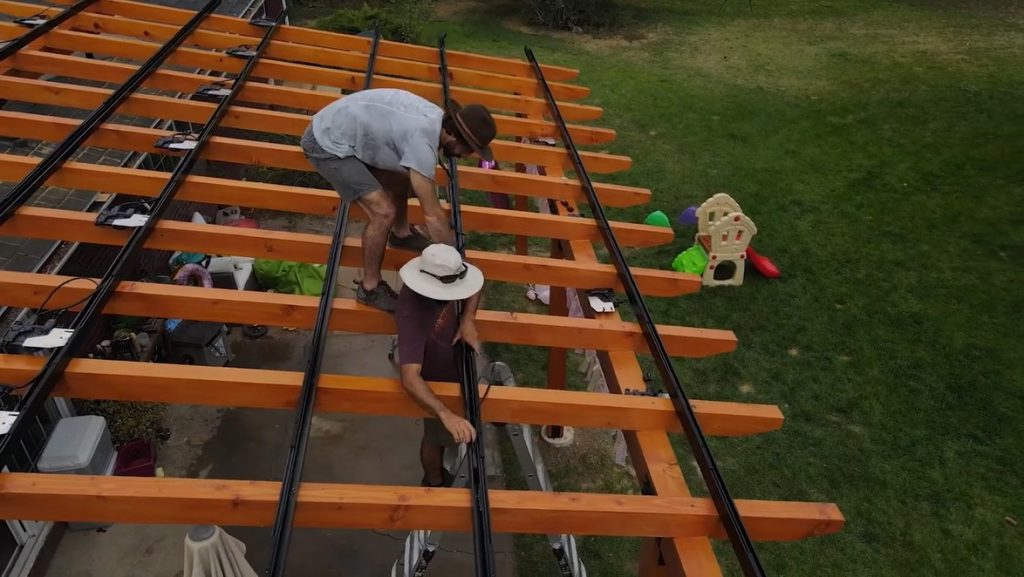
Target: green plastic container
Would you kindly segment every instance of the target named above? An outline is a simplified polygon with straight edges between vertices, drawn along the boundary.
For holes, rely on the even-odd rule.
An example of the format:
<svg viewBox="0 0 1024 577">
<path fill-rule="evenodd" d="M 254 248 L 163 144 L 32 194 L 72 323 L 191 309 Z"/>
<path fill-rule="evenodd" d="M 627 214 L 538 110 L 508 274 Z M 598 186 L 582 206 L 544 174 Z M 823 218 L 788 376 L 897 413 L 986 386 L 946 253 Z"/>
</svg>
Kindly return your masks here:
<svg viewBox="0 0 1024 577">
<path fill-rule="evenodd" d="M 707 256 L 703 248 L 698 243 L 694 245 L 677 255 L 672 263 L 672 268 L 678 272 L 684 272 L 698 275 L 703 274 L 708 262 Z"/>
</svg>

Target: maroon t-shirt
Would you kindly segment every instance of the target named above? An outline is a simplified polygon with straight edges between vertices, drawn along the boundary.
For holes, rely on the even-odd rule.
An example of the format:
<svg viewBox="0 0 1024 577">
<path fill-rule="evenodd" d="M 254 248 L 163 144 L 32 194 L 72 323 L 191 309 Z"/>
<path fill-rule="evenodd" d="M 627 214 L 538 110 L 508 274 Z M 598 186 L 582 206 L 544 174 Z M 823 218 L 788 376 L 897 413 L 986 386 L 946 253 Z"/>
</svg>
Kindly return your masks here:
<svg viewBox="0 0 1024 577">
<path fill-rule="evenodd" d="M 407 287 L 403 286 L 398 299 L 395 313 L 398 335 L 398 347 L 399 361 L 402 365 L 409 364 L 421 364 L 421 375 L 424 380 L 458 382 L 459 376 L 456 361 L 456 351 L 452 343 L 457 331 L 457 322 L 454 303 L 449 301 L 439 301 L 422 296 Z"/>
</svg>

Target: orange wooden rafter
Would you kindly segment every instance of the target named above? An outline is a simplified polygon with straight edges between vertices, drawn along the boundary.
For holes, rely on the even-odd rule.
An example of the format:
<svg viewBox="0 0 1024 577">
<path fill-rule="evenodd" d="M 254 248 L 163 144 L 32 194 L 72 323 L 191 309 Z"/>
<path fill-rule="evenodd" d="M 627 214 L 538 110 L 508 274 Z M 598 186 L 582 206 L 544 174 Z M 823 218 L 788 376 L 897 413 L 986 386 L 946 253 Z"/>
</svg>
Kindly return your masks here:
<svg viewBox="0 0 1024 577">
<path fill-rule="evenodd" d="M 104 312 L 108 314 L 165 318 L 185 318 L 193 320 L 286 327 L 313 327 L 318 301 L 318 297 L 122 281 Z M 577 318 L 554 318 L 544 315 L 481 310 L 476 318 L 481 338 L 486 341 L 539 346 L 565 346 L 566 342 L 588 349 L 645 351 L 647 346 L 638 325 L 626 322 L 600 321 Z M 658 325 L 669 354 L 676 356 L 703 357 L 735 350 L 736 338 L 732 331 Z M 12 306 L 38 307 L 49 294 L 70 277 L 0 271 L 0 303 Z M 335 298 L 329 329 L 374 334 L 395 334 L 394 318 L 390 314 L 362 305 L 351 299 Z M 85 297 L 94 288 L 90 282 L 76 281 L 58 290 L 49 301 L 49 307 L 58 308 L 69 305 Z"/>
<path fill-rule="evenodd" d="M 300 187 L 193 175 L 186 177 L 175 198 L 183 200 L 328 216 L 336 212 L 340 200 L 334 190 Z M 462 205 L 462 214 L 467 230 L 505 234 L 529 234 L 533 236 L 566 239 L 599 239 L 599 231 L 594 220 L 576 217 L 565 217 L 534 212 L 513 211 L 482 206 Z M 71 161 L 66 163 L 47 182 L 53 186 L 153 197 L 159 192 L 170 175 L 165 172 L 98 165 Z M 611 227 L 623 246 L 642 247 L 661 245 L 673 241 L 673 232 L 667 228 L 624 222 L 611 222 Z M 0 180 L 19 181 L 39 162 L 38 158 L 0 154 Z M 417 199 L 409 199 L 409 217 L 411 222 L 423 223 L 422 211 Z M 358 205 L 351 205 L 349 218 L 365 221 L 366 215 Z"/>
<path fill-rule="evenodd" d="M 164 220 L 157 223 L 145 246 L 152 249 L 221 254 L 324 264 L 332 241 L 331 236 L 260 229 L 246 229 L 208 224 Z M 615 267 L 604 264 L 580 264 L 559 259 L 467 250 L 466 259 L 480 268 L 488 280 L 521 283 L 536 283 L 587 289 L 610 287 L 621 289 Z M 73 211 L 26 207 L 18 210 L 0 229 L 0 233 L 9 236 L 81 242 L 117 246 L 124 246 L 132 231 L 96 226 L 94 214 Z M 700 290 L 701 278 L 695 275 L 652 269 L 637 269 L 633 271 L 641 290 L 651 296 L 674 297 Z M 361 267 L 363 263 L 362 240 L 355 237 L 345 237 L 341 262 L 343 266 Z M 417 255 L 413 251 L 387 250 L 382 263 L 384 270 L 396 270 Z"/>
<path fill-rule="evenodd" d="M 77 358 L 70 363 L 54 391 L 55 395 L 73 398 L 277 409 L 290 409 L 296 406 L 303 375 L 299 372 L 196 366 L 178 366 L 172 371 L 159 364 Z M 481 405 L 483 419 L 489 422 L 521 423 L 534 425 L 559 424 L 590 428 L 673 431 L 681 430 L 670 400 L 661 398 L 617 395 L 494 385 L 487 394 L 487 402 Z M 318 384 L 316 411 L 423 417 L 424 411 L 408 396 L 397 379 L 321 374 Z M 777 406 L 694 400 L 692 404 L 702 426 L 710 434 L 724 436 L 746 436 L 775 430 L 782 426 L 783 416 Z M 44 363 L 40 357 L 17 355 L 0 355 L 0 379 L 12 385 L 23 384 L 38 373 Z M 455 383 L 430 382 L 433 392 L 456 413 L 461 414 L 463 407 L 459 385 Z"/>
<path fill-rule="evenodd" d="M 159 47 L 158 43 L 105 34 L 92 34 L 59 29 L 50 32 L 44 37 L 46 46 L 62 49 L 84 51 L 102 55 L 141 60 L 147 58 Z M 252 71 L 254 76 L 282 81 L 313 84 L 354 91 L 361 89 L 365 73 L 261 58 Z M 543 99 L 453 86 L 450 95 L 464 104 L 478 103 L 496 111 L 523 112 L 539 111 L 547 104 Z M 237 73 L 245 62 L 224 53 L 182 46 L 174 51 L 166 60 L 167 64 L 214 71 Z M 405 89 L 437 103 L 442 100 L 441 86 L 435 83 L 386 76 L 374 77 L 374 87 Z M 567 102 L 563 107 L 565 118 L 571 121 L 592 120 L 601 117 L 601 108 Z M 120 30 L 130 23 L 117 21 L 107 27 Z M 158 31 L 152 31 L 153 36 L 159 38 L 165 36 Z"/>
<path fill-rule="evenodd" d="M 128 64 L 25 49 L 11 57 L 19 70 L 106 82 L 124 82 L 136 69 Z M 337 93 L 251 82 L 243 86 L 237 101 L 316 111 L 340 98 Z M 499 135 L 528 137 L 533 138 L 558 136 L 558 128 L 549 122 L 499 114 L 494 114 Z M 195 92 L 199 87 L 214 80 L 209 76 L 170 70 L 162 69 L 154 72 L 143 85 L 147 87 L 186 93 Z M 576 142 L 583 144 L 597 144 L 615 140 L 615 130 L 597 127 L 569 124 L 568 128 Z"/>
<path fill-rule="evenodd" d="M 281 27 L 275 38 L 284 42 L 369 53 L 370 42 L 367 38 L 287 25 Z M 103 0 L 93 11 L 106 14 L 179 25 L 184 24 L 194 12 L 139 2 L 116 0 Z M 448 50 L 447 57 L 450 66 L 493 72 L 533 79 L 533 72 L 528 62 L 518 59 L 489 56 L 453 50 Z M 420 62 L 438 64 L 437 50 L 430 47 L 383 40 L 379 43 L 378 55 Z M 206 29 L 239 34 L 252 34 L 253 27 L 244 19 L 213 14 L 201 26 Z M 571 68 L 542 64 L 545 75 L 550 81 L 563 81 L 575 79 L 580 72 Z M 54 4 L 70 4 L 75 0 L 55 0 Z"/>
<path fill-rule="evenodd" d="M 270 526 L 279 496 L 280 482 L 254 481 L 5 473 L 0 474 L 0 517 L 58 521 L 105 521 L 128 523 L 216 524 L 247 526 Z M 497 532 L 546 533 L 569 533 L 579 535 L 689 536 L 723 536 L 724 532 L 710 499 L 497 490 L 489 490 L 492 527 Z M 468 531 L 471 524 L 469 490 L 463 489 L 304 483 L 299 487 L 295 521 L 296 527 Z M 737 507 L 754 540 L 791 540 L 837 532 L 844 522 L 835 505 L 824 503 L 738 501 Z"/>
<path fill-rule="evenodd" d="M 92 110 L 100 105 L 111 94 L 112 90 L 48 81 L 8 77 L 0 77 L 0 91 L 6 99 L 26 102 Z M 135 93 L 119 106 L 118 112 L 125 115 L 203 123 L 210 117 L 217 105 L 211 103 Z M 232 106 L 220 125 L 229 128 L 239 128 L 268 133 L 301 136 L 312 119 L 309 115 L 237 106 Z M 496 138 L 491 146 L 496 158 L 506 162 L 520 162 L 534 164 L 557 165 L 564 169 L 570 169 L 573 163 L 564 149 L 540 145 L 522 144 Z M 617 172 L 628 169 L 632 163 L 629 157 L 600 153 L 580 152 L 588 171 L 599 173 Z"/>
<path fill-rule="evenodd" d="M 460 168 L 460 184 L 464 189 L 517 194 L 539 197 L 573 199 L 584 196 L 579 181 L 471 167 Z M 210 137 L 204 150 L 204 158 L 252 166 L 265 166 L 303 171 L 313 170 L 298 146 L 222 137 Z M 77 126 L 77 120 L 6 111 L 0 111 L 0 135 L 26 137 L 54 142 L 61 140 Z M 94 132 L 86 144 L 106 148 L 167 154 L 153 146 L 158 137 L 166 135 L 165 131 L 115 124 L 105 124 Z M 650 190 L 613 184 L 595 183 L 595 187 L 604 202 L 610 206 L 629 206 L 648 202 Z M 448 182 L 443 169 L 437 166 L 434 180 L 441 186 Z"/>
</svg>

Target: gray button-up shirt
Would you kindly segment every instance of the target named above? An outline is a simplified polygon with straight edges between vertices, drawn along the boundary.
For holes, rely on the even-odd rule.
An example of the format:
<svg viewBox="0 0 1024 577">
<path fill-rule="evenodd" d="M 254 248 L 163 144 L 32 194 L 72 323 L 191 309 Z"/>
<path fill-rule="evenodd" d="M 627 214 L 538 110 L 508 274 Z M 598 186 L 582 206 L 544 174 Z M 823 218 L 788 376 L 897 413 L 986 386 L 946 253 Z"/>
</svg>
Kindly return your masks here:
<svg viewBox="0 0 1024 577">
<path fill-rule="evenodd" d="M 312 124 L 314 137 L 323 149 L 340 157 L 354 156 L 369 166 L 400 173 L 410 168 L 433 181 L 443 117 L 443 110 L 425 99 L 404 90 L 392 89 L 370 89 L 346 96 L 330 104 L 313 116 Z"/>
</svg>

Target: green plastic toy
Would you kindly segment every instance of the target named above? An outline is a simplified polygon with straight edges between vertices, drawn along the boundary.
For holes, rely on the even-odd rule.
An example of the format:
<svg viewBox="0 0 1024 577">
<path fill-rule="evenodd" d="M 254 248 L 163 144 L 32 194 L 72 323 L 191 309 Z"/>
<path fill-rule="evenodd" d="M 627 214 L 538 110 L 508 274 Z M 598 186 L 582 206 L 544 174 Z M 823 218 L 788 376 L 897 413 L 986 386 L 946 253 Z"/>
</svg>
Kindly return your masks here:
<svg viewBox="0 0 1024 577">
<path fill-rule="evenodd" d="M 660 210 L 656 210 L 645 217 L 644 223 L 650 226 L 657 226 L 671 228 L 670 222 L 666 214 Z"/>
<path fill-rule="evenodd" d="M 707 256 L 703 248 L 698 243 L 694 245 L 677 255 L 671 264 L 672 268 L 678 272 L 684 272 L 698 275 L 703 274 L 708 262 Z"/>
</svg>

